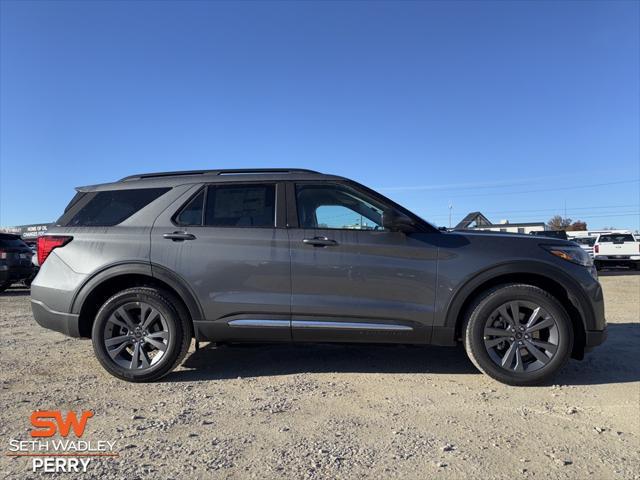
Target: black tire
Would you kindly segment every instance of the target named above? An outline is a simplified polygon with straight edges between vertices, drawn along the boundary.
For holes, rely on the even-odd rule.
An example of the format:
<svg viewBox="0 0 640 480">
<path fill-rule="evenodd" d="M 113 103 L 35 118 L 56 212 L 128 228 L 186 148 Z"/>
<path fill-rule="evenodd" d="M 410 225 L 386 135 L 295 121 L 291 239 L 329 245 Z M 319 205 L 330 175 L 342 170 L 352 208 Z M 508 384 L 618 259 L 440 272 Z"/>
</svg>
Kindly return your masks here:
<svg viewBox="0 0 640 480">
<path fill-rule="evenodd" d="M 564 308 L 556 298 L 541 288 L 524 284 L 504 284 L 486 291 L 475 300 L 467 311 L 463 327 L 464 345 L 469 358 L 480 371 L 498 381 L 509 385 L 520 386 L 534 385 L 545 383 L 565 365 L 569 358 L 573 347 L 574 333 L 570 318 Z M 554 330 L 554 340 L 558 343 L 553 345 L 555 351 L 545 363 L 539 362 L 532 366 L 531 371 L 519 371 L 501 366 L 496 359 L 500 360 L 497 350 L 490 349 L 485 343 L 503 337 L 486 337 L 485 327 L 491 327 L 492 317 L 498 309 L 511 302 L 522 302 L 522 305 L 538 305 L 555 321 Z M 514 351 L 522 365 L 528 359 L 534 363 L 536 359 L 526 347 L 518 347 L 515 343 L 522 344 L 517 338 L 521 339 L 529 345 L 534 339 L 527 336 L 528 340 L 522 338 L 523 333 L 519 333 L 519 337 L 507 337 L 502 345 L 493 348 L 503 348 L 507 351 L 502 358 L 503 362 L 513 343 Z M 526 319 L 526 310 L 521 321 Z M 537 337 L 535 341 L 542 342 Z M 509 366 L 513 364 L 510 358 Z"/>
<path fill-rule="evenodd" d="M 12 285 L 12 282 L 6 282 L 4 283 L 0 283 L 0 293 L 4 292 L 7 289 Z"/>
<path fill-rule="evenodd" d="M 119 292 L 108 299 L 102 306 L 98 312 L 92 328 L 92 341 L 95 354 L 102 366 L 111 374 L 120 379 L 132 382 L 148 382 L 157 380 L 170 372 L 182 361 L 188 350 L 192 336 L 192 327 L 190 319 L 186 316 L 171 293 L 151 287 L 134 287 Z M 114 327 L 110 318 L 124 305 L 136 304 L 137 302 L 150 306 L 158 312 L 166 324 L 168 336 L 164 352 L 158 362 L 147 367 L 135 368 L 126 368 L 114 360 L 108 351 L 105 342 L 105 332 Z"/>
</svg>

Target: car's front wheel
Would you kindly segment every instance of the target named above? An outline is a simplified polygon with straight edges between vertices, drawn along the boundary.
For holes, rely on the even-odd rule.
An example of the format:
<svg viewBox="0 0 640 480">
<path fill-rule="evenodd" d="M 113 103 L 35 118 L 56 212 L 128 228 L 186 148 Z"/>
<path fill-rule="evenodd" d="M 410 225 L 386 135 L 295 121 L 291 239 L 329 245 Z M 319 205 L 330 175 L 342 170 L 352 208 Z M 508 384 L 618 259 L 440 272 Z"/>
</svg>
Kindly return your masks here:
<svg viewBox="0 0 640 480">
<path fill-rule="evenodd" d="M 512 385 L 533 385 L 548 381 L 568 360 L 573 346 L 573 331 L 570 319 L 566 311 L 557 299 L 544 290 L 535 286 L 520 284 L 509 284 L 499 286 L 489 290 L 477 298 L 467 312 L 463 331 L 465 348 L 472 362 L 484 373 L 501 382 Z"/>
<path fill-rule="evenodd" d="M 109 373 L 121 379 L 134 382 L 143 382 L 157 380 L 174 369 L 184 357 L 190 344 L 192 330 L 190 320 L 181 315 L 171 294 L 152 287 L 136 287 L 121 291 L 109 298 L 98 311 L 92 330 L 92 340 L 95 354 L 102 365 Z"/>
</svg>

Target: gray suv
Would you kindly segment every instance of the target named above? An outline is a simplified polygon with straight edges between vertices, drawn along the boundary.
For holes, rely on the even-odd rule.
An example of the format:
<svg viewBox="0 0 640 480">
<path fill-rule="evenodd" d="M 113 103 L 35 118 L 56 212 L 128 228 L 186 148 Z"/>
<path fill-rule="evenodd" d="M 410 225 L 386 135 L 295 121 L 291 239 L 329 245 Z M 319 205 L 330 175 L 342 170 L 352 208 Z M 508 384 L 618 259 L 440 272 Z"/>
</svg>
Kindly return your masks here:
<svg viewBox="0 0 640 480">
<path fill-rule="evenodd" d="M 352 180 L 302 169 L 261 169 L 170 172 L 130 176 L 114 183 L 79 188 L 56 225 L 38 240 L 40 270 L 32 285 L 32 310 L 38 324 L 74 337 L 90 337 L 98 360 L 109 373 L 128 381 L 153 381 L 170 372 L 184 358 L 192 339 L 223 343 L 246 342 L 351 342 L 454 345 L 462 342 L 472 362 L 483 372 L 501 382 L 519 386 L 544 382 L 572 357 L 581 359 L 586 351 L 606 339 L 603 296 L 591 258 L 576 244 L 558 239 L 521 235 L 440 231 L 401 206 Z"/>
</svg>

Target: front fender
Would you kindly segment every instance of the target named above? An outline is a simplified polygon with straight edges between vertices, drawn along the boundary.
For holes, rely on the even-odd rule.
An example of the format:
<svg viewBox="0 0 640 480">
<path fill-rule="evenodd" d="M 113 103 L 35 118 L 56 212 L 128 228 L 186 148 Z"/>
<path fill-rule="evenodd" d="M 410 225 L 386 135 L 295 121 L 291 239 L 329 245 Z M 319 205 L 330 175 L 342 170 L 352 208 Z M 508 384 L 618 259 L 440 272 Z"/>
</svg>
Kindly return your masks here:
<svg viewBox="0 0 640 480">
<path fill-rule="evenodd" d="M 469 276 L 459 283 L 458 287 L 452 290 L 445 280 L 438 280 L 438 307 L 434 320 L 432 342 L 441 345 L 451 345 L 456 343 L 456 329 L 467 300 L 485 288 L 504 282 L 514 282 L 540 281 L 553 283 L 562 288 L 567 294 L 568 299 L 578 312 L 585 330 L 597 330 L 603 328 L 601 324 L 604 318 L 603 307 L 601 315 L 596 314 L 594 304 L 603 304 L 602 293 L 599 283 L 593 279 L 586 269 L 577 265 L 570 265 L 571 274 L 555 265 L 539 261 L 521 260 L 514 260 L 495 265 Z"/>
</svg>

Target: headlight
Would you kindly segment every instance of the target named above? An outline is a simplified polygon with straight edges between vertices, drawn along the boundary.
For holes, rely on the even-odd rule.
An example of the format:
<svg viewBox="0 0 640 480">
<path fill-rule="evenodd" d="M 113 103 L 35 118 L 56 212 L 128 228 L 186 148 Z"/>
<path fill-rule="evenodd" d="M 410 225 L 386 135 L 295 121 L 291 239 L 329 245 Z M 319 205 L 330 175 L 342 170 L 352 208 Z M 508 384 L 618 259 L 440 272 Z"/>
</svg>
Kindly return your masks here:
<svg viewBox="0 0 640 480">
<path fill-rule="evenodd" d="M 579 246 L 555 245 L 540 245 L 546 250 L 552 254 L 560 258 L 586 267 L 590 267 L 593 265 L 593 261 L 587 252 Z"/>
</svg>

